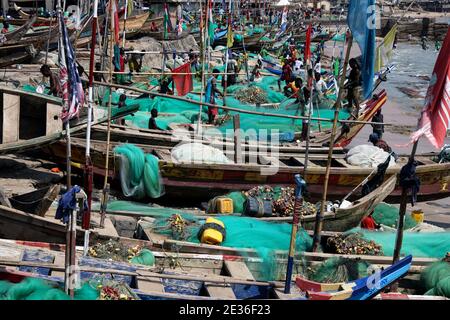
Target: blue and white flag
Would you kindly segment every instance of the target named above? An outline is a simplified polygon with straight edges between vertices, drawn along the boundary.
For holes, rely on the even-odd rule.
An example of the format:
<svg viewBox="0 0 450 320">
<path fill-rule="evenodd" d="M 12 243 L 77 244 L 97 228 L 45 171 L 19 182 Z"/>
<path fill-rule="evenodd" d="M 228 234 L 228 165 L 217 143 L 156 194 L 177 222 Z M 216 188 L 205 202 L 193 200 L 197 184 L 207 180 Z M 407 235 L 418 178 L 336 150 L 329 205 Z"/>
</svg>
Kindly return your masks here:
<svg viewBox="0 0 450 320">
<path fill-rule="evenodd" d="M 374 70 L 375 66 L 376 40 L 376 11 L 375 0 L 351 0 L 349 4 L 348 13 L 348 24 L 354 38 L 360 47 L 362 54 L 361 72 L 363 84 L 364 99 L 366 99 L 370 97 L 372 93 L 374 84 Z"/>
<path fill-rule="evenodd" d="M 61 92 L 63 103 L 63 107 L 61 115 L 62 122 L 66 122 L 78 115 L 80 110 L 84 103 L 84 93 L 80 76 L 77 67 L 73 47 L 68 36 L 68 32 L 64 21 L 63 14 L 59 13 L 59 29 L 60 33 L 59 46 L 59 65 L 60 69 L 59 76 Z"/>
</svg>

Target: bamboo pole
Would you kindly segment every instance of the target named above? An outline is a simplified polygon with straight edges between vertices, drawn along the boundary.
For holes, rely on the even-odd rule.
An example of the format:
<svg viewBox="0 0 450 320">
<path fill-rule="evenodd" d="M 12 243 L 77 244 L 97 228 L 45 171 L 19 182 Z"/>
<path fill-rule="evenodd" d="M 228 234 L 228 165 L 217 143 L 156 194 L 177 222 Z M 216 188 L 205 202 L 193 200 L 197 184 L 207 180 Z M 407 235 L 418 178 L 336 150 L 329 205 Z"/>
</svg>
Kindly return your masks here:
<svg viewBox="0 0 450 320">
<path fill-rule="evenodd" d="M 232 0 L 229 0 L 229 6 L 227 12 L 227 24 L 228 32 L 231 30 L 231 15 L 230 15 Z M 223 105 L 226 105 L 226 93 L 228 82 L 228 74 L 225 74 L 221 76 L 224 77 L 224 88 Z M 228 73 L 229 53 L 228 41 L 227 39 L 226 49 L 225 62 L 225 66 L 224 73 Z M 229 36 L 228 34 L 226 35 Z"/>
<path fill-rule="evenodd" d="M 397 225 L 396 239 L 392 263 L 394 264 L 399 261 L 402 246 L 403 238 L 403 233 L 405 216 L 407 204 L 408 192 L 408 188 L 402 186 L 402 191 L 399 212 L 399 217 Z M 416 153 L 418 144 L 418 140 L 414 143 L 409 159 L 408 164 L 414 163 L 414 158 Z M 396 292 L 398 289 L 398 284 L 396 281 L 391 287 L 391 292 Z"/>
<path fill-rule="evenodd" d="M 52 27 L 53 18 L 50 19 L 49 27 L 49 31 L 48 35 L 46 52 L 45 59 L 45 63 L 43 64 L 47 65 L 48 59 L 48 54 L 49 50 L 50 42 Z M 52 0 L 52 9 L 54 6 L 54 0 Z"/>
<path fill-rule="evenodd" d="M 105 173 L 104 186 L 103 191 L 107 190 L 108 181 L 109 161 L 110 137 L 112 105 L 112 88 L 110 88 L 108 104 L 108 114 L 107 137 L 106 155 L 105 164 Z M 114 47 L 113 41 L 111 36 L 110 46 L 109 48 L 110 54 L 109 59 L 110 81 L 111 85 L 113 81 L 112 68 L 113 70 L 113 45 Z M 107 197 L 103 197 L 103 201 L 102 208 L 105 209 L 101 213 L 100 227 L 104 228 L 104 222 L 106 213 L 107 203 L 105 203 Z M 114 27 L 113 10 L 112 2 L 110 5 L 110 17 L 111 15 L 110 24 L 110 29 L 111 35 L 114 31 Z"/>
<path fill-rule="evenodd" d="M 325 174 L 324 189 L 321 205 L 320 211 L 316 214 L 316 221 L 314 231 L 312 250 L 314 252 L 316 251 L 320 243 L 321 232 L 323 220 L 323 215 L 325 210 L 325 206 L 328 188 L 329 179 L 331 167 L 332 158 L 333 154 L 334 140 L 336 135 L 339 112 L 340 107 L 343 93 L 343 89 L 346 78 L 346 74 L 351 52 L 352 45 L 353 41 L 353 37 L 351 33 L 350 35 L 343 70 L 340 81 L 340 89 L 336 105 L 334 117 L 332 130 L 330 140 L 330 146 L 328 155 L 327 166 Z"/>
<path fill-rule="evenodd" d="M 196 73 L 190 72 L 191 73 L 186 72 L 182 73 L 164 72 L 142 72 L 140 73 L 132 73 L 135 75 L 186 75 L 196 75 Z M 240 75 L 246 75 L 246 73 L 241 73 L 219 72 L 218 75 L 235 75 L 233 74 Z M 109 74 L 109 71 L 94 71 L 94 73 L 101 74 Z M 113 74 L 129 74 L 129 72 L 122 72 L 114 71 Z M 272 76 L 276 76 L 276 75 L 268 73 L 262 73 L 260 74 Z M 211 72 L 205 72 L 205 75 L 209 75 L 214 74 Z M 16 71 L 18 71 L 15 69 L 11 69 Z"/>
<path fill-rule="evenodd" d="M 205 51 L 205 49 L 204 45 L 206 41 L 207 34 L 207 27 L 204 26 L 207 24 L 208 16 L 208 6 L 206 6 L 205 22 L 203 24 L 203 17 L 202 0 L 200 0 L 200 8 L 201 20 L 200 22 L 202 30 L 201 28 L 200 32 L 202 33 L 201 38 L 201 47 L 203 48 L 202 61 L 201 85 L 200 102 L 204 102 L 203 101 L 205 82 L 205 69 L 206 51 L 208 50 L 208 46 Z M 201 129 L 202 123 L 201 117 L 202 115 L 202 104 L 199 104 L 198 122 L 196 131 L 197 135 L 200 135 L 202 131 Z M 208 4 L 208 2 L 205 3 Z"/>
<path fill-rule="evenodd" d="M 87 196 L 87 210 L 83 216 L 82 226 L 86 230 L 90 229 L 91 206 L 92 200 L 92 194 L 93 174 L 92 161 L 90 155 L 90 149 L 91 131 L 93 107 L 94 100 L 93 93 L 93 84 L 94 66 L 95 62 L 94 55 L 96 43 L 98 15 L 98 0 L 94 0 L 93 16 L 92 25 L 92 35 L 91 50 L 89 72 L 88 107 L 88 116 L 86 134 L 86 151 L 85 155 L 86 159 L 85 166 L 85 189 Z"/>
<path fill-rule="evenodd" d="M 126 27 L 128 12 L 128 2 L 129 0 L 126 0 L 125 3 L 124 23 L 123 27 L 123 31 L 122 48 L 125 48 L 126 40 Z M 132 1 L 134 0 L 131 0 Z"/>
</svg>

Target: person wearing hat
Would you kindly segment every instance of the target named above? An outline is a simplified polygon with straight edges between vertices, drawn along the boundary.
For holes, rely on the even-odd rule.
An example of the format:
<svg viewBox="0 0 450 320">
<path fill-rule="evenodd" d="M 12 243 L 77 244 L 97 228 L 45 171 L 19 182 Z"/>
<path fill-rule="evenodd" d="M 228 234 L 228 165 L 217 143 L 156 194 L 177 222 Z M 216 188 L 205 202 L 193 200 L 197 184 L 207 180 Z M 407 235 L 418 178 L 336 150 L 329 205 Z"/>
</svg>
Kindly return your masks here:
<svg viewBox="0 0 450 320">
<path fill-rule="evenodd" d="M 133 46 L 130 49 L 130 51 L 132 51 L 131 55 L 130 53 L 128 59 L 129 69 L 131 73 L 134 72 L 140 72 L 140 71 L 142 64 L 143 54 L 132 52 L 135 50 Z"/>
<path fill-rule="evenodd" d="M 361 93 L 362 81 L 361 72 L 359 64 L 355 58 L 351 58 L 349 62 L 351 69 L 350 74 L 348 78 L 348 82 L 345 87 L 347 90 L 347 98 L 348 104 L 347 108 L 349 109 L 354 118 L 358 117 L 360 106 L 360 97 Z"/>
<path fill-rule="evenodd" d="M 390 146 L 383 140 L 379 137 L 377 133 L 372 133 L 369 137 L 369 142 L 372 142 L 374 146 L 378 147 L 382 149 L 386 152 L 388 153 L 392 153 L 392 150 Z"/>
</svg>

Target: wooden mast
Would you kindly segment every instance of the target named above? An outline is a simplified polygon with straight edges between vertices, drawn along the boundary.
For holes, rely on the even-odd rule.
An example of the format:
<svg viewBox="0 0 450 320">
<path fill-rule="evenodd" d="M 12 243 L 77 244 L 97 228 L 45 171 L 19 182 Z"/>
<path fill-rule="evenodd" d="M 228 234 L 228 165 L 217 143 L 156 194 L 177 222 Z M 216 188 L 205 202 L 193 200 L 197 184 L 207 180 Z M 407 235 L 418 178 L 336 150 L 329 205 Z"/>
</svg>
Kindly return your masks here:
<svg viewBox="0 0 450 320">
<path fill-rule="evenodd" d="M 203 21 L 203 16 L 202 1 L 200 1 L 200 12 L 201 16 L 200 20 L 201 28 L 200 32 L 203 34 L 201 36 L 202 58 L 201 85 L 200 102 L 204 102 L 203 101 L 205 82 L 205 68 L 206 56 L 206 52 L 208 49 L 208 45 L 205 50 L 205 43 L 208 36 L 207 28 L 208 18 L 208 0 L 205 0 L 206 6 L 205 21 Z M 199 109 L 197 130 L 197 135 L 200 135 L 202 131 L 201 128 L 201 118 L 203 105 L 199 103 Z"/>
<path fill-rule="evenodd" d="M 227 34 L 227 39 L 225 57 L 225 66 L 224 73 L 226 74 L 221 76 L 224 77 L 224 89 L 223 104 L 226 105 L 226 91 L 228 83 L 227 84 L 228 72 L 229 54 L 228 37 L 230 36 L 228 33 L 232 30 L 231 21 L 231 8 L 232 0 L 229 0 L 229 5 L 227 11 L 227 26 L 228 30 Z"/>
<path fill-rule="evenodd" d="M 93 81 L 95 58 L 95 50 L 97 34 L 98 8 L 98 0 L 94 0 L 93 14 L 92 27 L 92 38 L 90 54 L 89 79 L 88 80 L 88 117 L 86 133 L 86 151 L 85 155 L 86 159 L 85 168 L 85 189 L 87 196 L 87 210 L 83 216 L 83 220 L 82 225 L 85 230 L 89 230 L 90 226 L 90 220 L 92 196 L 93 173 L 92 162 L 90 155 L 90 146 L 92 118 L 94 98 L 93 97 Z"/>
<path fill-rule="evenodd" d="M 330 175 L 332 158 L 333 154 L 334 142 L 336 134 L 339 112 L 341 106 L 344 84 L 345 83 L 347 70 L 350 57 L 353 40 L 353 35 L 350 33 L 345 60 L 339 86 L 340 88 L 337 100 L 335 109 L 333 125 L 330 140 L 330 144 L 325 175 L 323 198 L 322 198 L 320 211 L 316 214 L 316 221 L 314 231 L 312 250 L 314 252 L 316 251 L 320 243 L 320 235 L 322 227 L 323 219 L 328 188 L 329 178 Z"/>
<path fill-rule="evenodd" d="M 126 40 L 126 29 L 127 17 L 129 13 L 128 12 L 128 2 L 129 0 L 126 0 L 125 3 L 125 9 L 124 18 L 123 31 L 122 48 L 125 48 Z M 132 1 L 134 0 L 131 0 Z"/>
<path fill-rule="evenodd" d="M 105 172 L 105 176 L 103 188 L 103 193 L 100 226 L 104 228 L 104 222 L 106 214 L 107 201 L 108 193 L 108 184 L 109 158 L 110 140 L 112 104 L 112 89 L 110 86 L 108 104 L 107 141 L 106 149 Z M 109 60 L 110 82 L 111 85 L 113 81 L 113 50 L 114 42 L 113 44 L 114 34 L 114 27 L 113 6 L 112 1 L 116 0 L 110 0 L 110 31 L 111 37 L 109 51 Z"/>
</svg>

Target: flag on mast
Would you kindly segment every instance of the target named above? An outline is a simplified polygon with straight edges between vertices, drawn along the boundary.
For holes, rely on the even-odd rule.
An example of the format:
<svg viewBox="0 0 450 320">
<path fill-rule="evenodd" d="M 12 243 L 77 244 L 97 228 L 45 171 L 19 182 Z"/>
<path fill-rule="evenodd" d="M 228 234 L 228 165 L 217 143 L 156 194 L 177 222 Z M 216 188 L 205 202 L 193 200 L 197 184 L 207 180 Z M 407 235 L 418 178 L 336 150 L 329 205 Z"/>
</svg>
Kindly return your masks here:
<svg viewBox="0 0 450 320">
<path fill-rule="evenodd" d="M 412 142 L 416 142 L 424 134 L 433 146 L 438 149 L 443 146 L 447 130 L 449 126 L 450 118 L 450 26 L 436 62 L 427 93 L 424 106 L 419 123 L 419 129 L 411 135 Z"/>
<path fill-rule="evenodd" d="M 376 14 L 375 16 L 376 11 L 375 0 L 351 0 L 349 4 L 347 23 L 353 35 L 361 50 L 362 58 L 361 73 L 363 82 L 364 100 L 370 97 L 372 93 L 374 84 L 374 78 L 376 39 Z"/>
<path fill-rule="evenodd" d="M 172 31 L 173 28 L 172 27 L 169 10 L 168 7 L 167 3 L 164 3 L 164 38 L 167 38 L 167 33 Z"/>
<path fill-rule="evenodd" d="M 63 14 L 59 12 L 59 28 L 60 34 L 58 51 L 59 55 L 58 59 L 59 63 L 59 78 L 63 104 L 62 112 L 60 117 L 63 122 L 66 122 L 78 115 L 84 103 L 84 93 L 80 76 L 79 75 L 76 63 L 73 47 L 68 35 L 68 32 L 64 21 Z"/>
<path fill-rule="evenodd" d="M 234 43 L 233 27 L 232 26 L 231 14 L 229 12 L 228 15 L 228 22 L 227 39 L 227 46 L 228 48 L 232 48 Z"/>
<path fill-rule="evenodd" d="M 383 42 L 377 47 L 375 63 L 375 72 L 379 72 L 384 67 L 391 61 L 393 54 L 394 45 L 396 36 L 398 30 L 398 26 L 394 24 L 394 26 L 388 33 L 384 38 Z"/>
<path fill-rule="evenodd" d="M 210 0 L 208 0 L 208 35 L 209 39 L 214 39 L 215 33 L 215 28 L 213 20 L 213 14 L 212 5 L 212 1 Z"/>
</svg>

